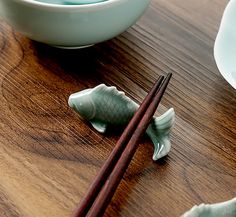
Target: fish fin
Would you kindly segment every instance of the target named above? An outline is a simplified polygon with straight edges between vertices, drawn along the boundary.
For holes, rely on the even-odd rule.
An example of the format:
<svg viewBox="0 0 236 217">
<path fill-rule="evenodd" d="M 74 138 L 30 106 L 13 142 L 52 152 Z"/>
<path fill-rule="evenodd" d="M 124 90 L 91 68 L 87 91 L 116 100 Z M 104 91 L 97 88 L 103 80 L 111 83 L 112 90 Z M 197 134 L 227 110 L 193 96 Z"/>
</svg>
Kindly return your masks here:
<svg viewBox="0 0 236 217">
<path fill-rule="evenodd" d="M 110 95 L 114 98 L 118 98 L 116 99 L 122 100 L 122 103 L 126 103 L 127 105 L 134 104 L 136 105 L 134 106 L 139 106 L 134 102 L 128 97 L 127 97 L 123 91 L 118 91 L 116 87 L 114 86 L 106 86 L 105 84 L 101 84 L 99 85 L 94 88 L 93 87 L 92 93 L 97 94 L 104 95 L 102 96 Z"/>
<path fill-rule="evenodd" d="M 106 85 L 102 83 L 103 84 L 98 85 L 92 89 L 92 92 L 99 92 L 104 90 L 107 86 Z"/>
<path fill-rule="evenodd" d="M 160 116 L 158 117 L 154 117 L 154 123 L 153 121 L 154 127 L 158 132 L 160 132 L 165 131 L 163 132 L 168 133 L 169 133 L 171 129 L 173 126 L 175 119 L 175 113 L 173 108 L 170 108 L 170 109 Z"/>
<path fill-rule="evenodd" d="M 106 129 L 107 129 L 107 125 L 104 123 L 96 121 L 91 121 L 92 126 L 99 132 L 101 133 L 105 133 Z"/>
<path fill-rule="evenodd" d="M 171 148 L 170 135 L 171 128 L 173 127 L 175 117 L 175 113 L 173 107 L 166 112 L 162 115 L 158 117 L 154 117 L 153 121 L 152 121 L 147 130 L 147 133 L 154 145 L 154 149 L 153 160 L 157 160 L 167 155 L 169 152 Z"/>
<path fill-rule="evenodd" d="M 156 141 L 155 140 L 154 147 L 153 160 L 155 161 L 167 155 L 169 152 L 171 148 L 171 144 L 169 136 L 165 136 L 160 138 Z"/>
</svg>

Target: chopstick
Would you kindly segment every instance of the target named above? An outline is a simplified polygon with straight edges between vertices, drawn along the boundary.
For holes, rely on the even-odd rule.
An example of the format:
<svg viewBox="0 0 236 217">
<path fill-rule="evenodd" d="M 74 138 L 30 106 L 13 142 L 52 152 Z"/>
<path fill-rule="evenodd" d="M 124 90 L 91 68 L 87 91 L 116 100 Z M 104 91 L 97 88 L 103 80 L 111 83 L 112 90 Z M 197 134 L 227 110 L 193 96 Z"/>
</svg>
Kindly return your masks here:
<svg viewBox="0 0 236 217">
<path fill-rule="evenodd" d="M 160 76 L 155 84 L 150 91 L 148 95 L 147 95 L 137 111 L 125 129 L 119 140 L 117 142 L 113 150 L 101 168 L 99 172 L 90 186 L 87 192 L 87 193 L 81 201 L 74 213 L 72 217 L 85 217 L 89 209 L 92 205 L 95 199 L 106 180 L 112 170 L 117 162 L 120 156 L 132 134 L 136 128 L 137 125 L 141 119 L 144 114 L 154 95 L 158 89 L 164 77 Z"/>
<path fill-rule="evenodd" d="M 79 205 L 75 211 L 72 217 L 97 217 L 103 215 L 123 176 L 138 146 L 138 142 L 139 140 L 146 130 L 164 93 L 167 86 L 172 75 L 170 72 L 163 81 L 164 76 L 160 76 L 159 78 L 149 93 L 146 97 L 138 110 L 124 131 L 117 143 L 115 147 L 102 167 L 91 185 L 85 196 L 81 201 Z"/>
</svg>

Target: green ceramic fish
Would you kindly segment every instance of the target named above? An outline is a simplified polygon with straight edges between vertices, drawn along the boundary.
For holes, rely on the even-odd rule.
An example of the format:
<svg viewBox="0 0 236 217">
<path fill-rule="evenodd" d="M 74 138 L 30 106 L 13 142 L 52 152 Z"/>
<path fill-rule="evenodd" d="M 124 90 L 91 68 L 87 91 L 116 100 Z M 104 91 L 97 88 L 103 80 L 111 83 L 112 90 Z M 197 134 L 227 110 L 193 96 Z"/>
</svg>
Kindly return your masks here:
<svg viewBox="0 0 236 217">
<path fill-rule="evenodd" d="M 92 89 L 87 89 L 70 95 L 68 102 L 69 106 L 75 110 L 80 116 L 89 121 L 96 130 L 104 134 L 108 126 L 122 126 L 126 125 L 131 119 L 138 108 L 138 104 L 133 101 L 124 94 L 124 92 L 118 91 L 114 86 L 108 87 L 104 84 L 102 84 Z M 170 139 L 170 131 L 173 125 L 175 116 L 174 109 L 172 108 L 166 112 L 162 115 L 158 117 L 154 117 L 148 128 L 146 132 L 151 139 L 154 144 L 154 149 L 153 160 L 156 160 L 162 157 L 167 155 L 170 150 L 171 146 Z"/>
</svg>

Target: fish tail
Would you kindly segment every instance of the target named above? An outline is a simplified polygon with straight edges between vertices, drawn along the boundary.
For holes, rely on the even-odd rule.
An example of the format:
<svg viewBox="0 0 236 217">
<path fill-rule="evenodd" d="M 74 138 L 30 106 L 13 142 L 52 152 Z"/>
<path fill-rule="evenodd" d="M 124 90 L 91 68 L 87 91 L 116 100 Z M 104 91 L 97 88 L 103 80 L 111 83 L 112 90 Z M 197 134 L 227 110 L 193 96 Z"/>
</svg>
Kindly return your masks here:
<svg viewBox="0 0 236 217">
<path fill-rule="evenodd" d="M 158 117 L 154 117 L 153 121 L 152 121 L 147 130 L 147 133 L 154 145 L 154 149 L 153 160 L 155 161 L 167 155 L 169 152 L 171 148 L 170 135 L 171 129 L 173 126 L 175 117 L 175 113 L 173 108 L 171 108 L 162 115 Z"/>
</svg>

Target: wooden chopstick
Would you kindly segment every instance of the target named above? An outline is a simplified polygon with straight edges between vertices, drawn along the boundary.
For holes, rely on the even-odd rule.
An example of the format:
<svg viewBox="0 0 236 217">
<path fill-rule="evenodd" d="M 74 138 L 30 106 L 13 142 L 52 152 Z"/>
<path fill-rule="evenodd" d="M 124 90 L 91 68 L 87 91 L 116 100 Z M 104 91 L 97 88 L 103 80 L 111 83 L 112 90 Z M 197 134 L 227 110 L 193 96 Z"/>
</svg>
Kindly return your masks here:
<svg viewBox="0 0 236 217">
<path fill-rule="evenodd" d="M 89 212 L 87 217 L 100 217 L 104 214 L 105 210 L 108 205 L 126 170 L 139 144 L 138 142 L 141 137 L 145 132 L 148 126 L 163 95 L 167 86 L 172 75 L 169 73 L 165 79 L 160 89 L 154 97 L 152 102 L 148 108 L 130 139 L 122 154 L 114 168 L 105 184 L 99 194 Z"/>
<path fill-rule="evenodd" d="M 144 133 L 149 124 L 156 109 L 163 95 L 169 81 L 171 77 L 171 74 L 168 74 L 162 86 L 160 87 L 163 77 L 162 75 L 155 84 L 128 125 L 108 158 L 93 182 L 84 198 L 81 202 L 78 207 L 74 213 L 73 217 L 77 217 L 90 216 L 88 217 L 102 216 L 113 195 L 125 172 L 138 146 L 138 141 Z M 152 104 L 150 103 L 153 98 Z M 138 125 L 137 129 L 136 129 L 137 123 Z M 157 95 L 154 97 L 155 93 Z M 126 146 L 127 142 L 129 144 Z M 90 206 L 92 208 L 89 210 Z"/>
</svg>

